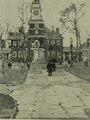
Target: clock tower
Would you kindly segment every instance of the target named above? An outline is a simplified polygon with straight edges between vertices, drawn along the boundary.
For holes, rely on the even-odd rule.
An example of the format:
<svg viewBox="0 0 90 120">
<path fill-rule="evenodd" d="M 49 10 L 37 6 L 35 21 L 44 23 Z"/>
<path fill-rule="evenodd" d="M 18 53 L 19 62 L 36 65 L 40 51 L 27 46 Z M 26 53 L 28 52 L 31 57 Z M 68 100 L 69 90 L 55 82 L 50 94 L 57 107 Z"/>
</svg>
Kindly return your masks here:
<svg viewBox="0 0 90 120">
<path fill-rule="evenodd" d="M 30 40 L 31 46 L 31 51 L 32 49 L 34 54 L 33 55 L 33 60 L 35 61 L 40 60 L 44 60 L 45 58 L 45 44 L 46 38 L 44 30 L 44 23 L 41 13 L 42 9 L 41 8 L 40 0 L 33 0 L 33 1 L 30 8 L 30 12 L 31 14 L 30 19 L 28 23 L 29 24 L 28 37 L 29 42 Z"/>
</svg>

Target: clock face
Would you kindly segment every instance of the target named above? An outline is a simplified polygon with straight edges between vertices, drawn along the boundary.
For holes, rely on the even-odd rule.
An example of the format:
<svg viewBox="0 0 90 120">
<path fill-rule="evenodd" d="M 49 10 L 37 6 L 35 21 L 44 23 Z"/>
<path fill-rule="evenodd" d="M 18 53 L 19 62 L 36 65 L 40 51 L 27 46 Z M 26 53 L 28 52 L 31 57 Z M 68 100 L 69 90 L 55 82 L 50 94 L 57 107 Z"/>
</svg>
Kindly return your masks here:
<svg viewBox="0 0 90 120">
<path fill-rule="evenodd" d="M 39 11 L 37 10 L 36 11 L 35 9 L 34 14 L 36 17 L 39 13 Z"/>
</svg>

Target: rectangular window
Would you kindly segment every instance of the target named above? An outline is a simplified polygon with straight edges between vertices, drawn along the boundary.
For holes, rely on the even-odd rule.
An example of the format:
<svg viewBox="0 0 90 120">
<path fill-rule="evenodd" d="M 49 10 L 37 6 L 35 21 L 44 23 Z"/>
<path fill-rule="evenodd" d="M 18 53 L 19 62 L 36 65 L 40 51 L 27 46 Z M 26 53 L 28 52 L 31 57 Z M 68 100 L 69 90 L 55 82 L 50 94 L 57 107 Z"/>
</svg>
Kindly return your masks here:
<svg viewBox="0 0 90 120">
<path fill-rule="evenodd" d="M 36 26 L 34 24 L 30 24 L 30 28 L 34 28 Z"/>
<path fill-rule="evenodd" d="M 18 46 L 21 46 L 22 44 L 22 42 L 20 41 L 18 41 Z"/>
<path fill-rule="evenodd" d="M 17 56 L 17 51 L 13 51 L 13 57 L 16 58 Z"/>
<path fill-rule="evenodd" d="M 13 46 L 17 46 L 17 41 L 13 41 Z"/>
<path fill-rule="evenodd" d="M 40 23 L 39 26 L 39 28 L 44 28 L 43 24 Z"/>
</svg>

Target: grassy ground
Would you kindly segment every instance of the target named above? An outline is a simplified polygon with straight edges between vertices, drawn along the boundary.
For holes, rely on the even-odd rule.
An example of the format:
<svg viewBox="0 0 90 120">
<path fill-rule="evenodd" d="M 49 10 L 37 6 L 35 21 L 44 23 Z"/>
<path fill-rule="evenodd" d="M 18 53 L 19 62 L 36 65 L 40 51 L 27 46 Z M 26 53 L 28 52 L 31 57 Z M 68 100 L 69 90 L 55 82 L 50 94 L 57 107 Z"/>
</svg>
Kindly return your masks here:
<svg viewBox="0 0 90 120">
<path fill-rule="evenodd" d="M 66 70 L 72 73 L 85 79 L 89 81 L 90 81 L 90 61 L 87 68 L 86 66 L 85 68 L 85 66 L 84 62 L 80 62 L 82 63 L 74 63 L 72 67 L 70 68 L 66 68 Z"/>
<path fill-rule="evenodd" d="M 11 69 L 7 67 L 4 69 L 4 73 L 3 75 L 1 68 L 0 71 L 0 84 L 16 84 L 16 85 L 24 82 L 26 74 L 28 73 L 26 72 L 25 71 L 22 75 L 21 72 L 20 68 L 18 69 L 14 68 L 16 69 L 12 69 L 11 67 Z"/>
</svg>

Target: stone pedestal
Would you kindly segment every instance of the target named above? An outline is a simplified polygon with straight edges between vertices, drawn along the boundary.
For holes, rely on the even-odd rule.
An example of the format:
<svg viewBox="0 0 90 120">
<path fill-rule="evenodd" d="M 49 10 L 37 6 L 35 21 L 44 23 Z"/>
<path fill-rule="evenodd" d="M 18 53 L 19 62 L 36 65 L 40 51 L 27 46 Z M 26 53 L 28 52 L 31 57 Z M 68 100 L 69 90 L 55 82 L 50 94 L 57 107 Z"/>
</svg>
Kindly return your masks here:
<svg viewBox="0 0 90 120">
<path fill-rule="evenodd" d="M 45 59 L 45 49 L 43 48 L 39 48 L 38 51 L 39 55 L 38 53 L 38 59 Z"/>
<path fill-rule="evenodd" d="M 63 62 L 65 62 L 65 53 L 63 53 Z"/>
</svg>

